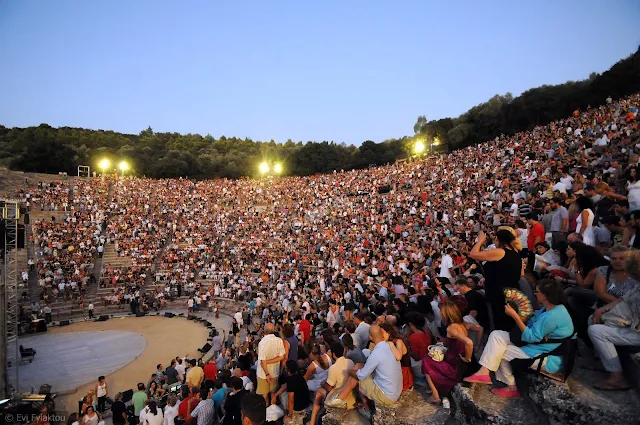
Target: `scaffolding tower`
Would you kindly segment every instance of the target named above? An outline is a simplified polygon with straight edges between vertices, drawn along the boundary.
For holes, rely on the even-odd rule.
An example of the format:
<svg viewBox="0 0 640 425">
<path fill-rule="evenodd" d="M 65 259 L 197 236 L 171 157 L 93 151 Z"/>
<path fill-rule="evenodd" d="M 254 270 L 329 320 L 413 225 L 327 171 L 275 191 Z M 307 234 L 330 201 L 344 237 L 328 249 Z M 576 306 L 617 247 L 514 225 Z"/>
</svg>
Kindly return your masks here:
<svg viewBox="0 0 640 425">
<path fill-rule="evenodd" d="M 13 199 L 0 198 L 0 219 L 3 223 L 4 230 L 0 236 L 4 239 L 3 266 L 0 281 L 0 340 L 0 359 L 3 375 L 0 384 L 0 398 L 10 398 L 17 393 L 19 380 L 18 373 L 20 359 L 18 342 L 19 324 L 19 299 L 18 295 L 19 275 L 17 260 L 18 256 L 18 222 L 20 218 L 20 201 Z"/>
</svg>

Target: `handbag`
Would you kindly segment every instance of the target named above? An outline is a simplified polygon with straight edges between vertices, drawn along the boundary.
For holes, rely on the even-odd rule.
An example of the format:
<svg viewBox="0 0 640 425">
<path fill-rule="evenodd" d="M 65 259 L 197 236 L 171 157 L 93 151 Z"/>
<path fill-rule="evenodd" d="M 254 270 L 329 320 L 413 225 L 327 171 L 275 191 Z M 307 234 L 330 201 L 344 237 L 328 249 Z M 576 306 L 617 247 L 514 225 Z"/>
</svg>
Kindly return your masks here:
<svg viewBox="0 0 640 425">
<path fill-rule="evenodd" d="M 442 342 L 440 342 L 434 345 L 430 345 L 428 348 L 428 354 L 434 361 L 439 362 L 443 361 L 446 353 L 447 349 Z"/>
<path fill-rule="evenodd" d="M 601 319 L 603 324 L 610 327 L 627 328 L 631 326 L 631 322 L 632 314 L 628 304 L 624 301 L 617 304 L 610 310 L 602 315 Z"/>
</svg>

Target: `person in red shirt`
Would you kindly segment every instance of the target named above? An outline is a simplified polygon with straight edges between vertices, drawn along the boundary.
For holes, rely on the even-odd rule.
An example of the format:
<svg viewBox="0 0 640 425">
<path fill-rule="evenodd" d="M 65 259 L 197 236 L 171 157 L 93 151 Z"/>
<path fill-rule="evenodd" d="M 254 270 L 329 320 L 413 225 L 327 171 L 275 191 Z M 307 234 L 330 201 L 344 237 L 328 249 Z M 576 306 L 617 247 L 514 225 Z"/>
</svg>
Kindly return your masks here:
<svg viewBox="0 0 640 425">
<path fill-rule="evenodd" d="M 299 325 L 298 331 L 300 335 L 302 345 L 303 345 L 310 340 L 311 330 L 311 326 L 310 322 L 306 318 L 308 313 L 303 313 L 303 316 L 298 316 L 297 318 Z"/>
<path fill-rule="evenodd" d="M 187 424 L 195 424 L 197 419 L 193 417 L 191 421 L 187 421 L 187 413 L 189 406 L 189 400 L 194 397 L 199 393 L 199 388 L 195 387 L 191 388 L 191 392 L 188 386 L 183 385 L 181 390 L 182 394 L 182 402 L 178 406 L 178 417 L 183 418 Z"/>
<path fill-rule="evenodd" d="M 536 244 L 545 240 L 545 232 L 544 228 L 542 224 L 535 219 L 537 218 L 532 212 L 528 217 L 528 223 L 530 227 L 527 239 L 528 257 L 527 269 L 533 270 L 534 263 L 535 259 L 535 248 Z"/>
<path fill-rule="evenodd" d="M 212 357 L 204 367 L 203 370 L 205 377 L 205 379 L 215 381 L 216 379 L 217 373 L 217 369 L 215 361 L 216 360 Z"/>
</svg>

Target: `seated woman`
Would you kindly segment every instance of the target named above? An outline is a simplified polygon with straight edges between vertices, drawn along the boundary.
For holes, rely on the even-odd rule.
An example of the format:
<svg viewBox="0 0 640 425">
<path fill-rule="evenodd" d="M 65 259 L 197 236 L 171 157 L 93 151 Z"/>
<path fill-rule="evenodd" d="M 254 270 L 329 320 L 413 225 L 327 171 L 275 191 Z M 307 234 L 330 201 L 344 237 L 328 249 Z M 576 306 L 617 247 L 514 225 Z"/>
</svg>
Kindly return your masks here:
<svg viewBox="0 0 640 425">
<path fill-rule="evenodd" d="M 147 391 L 147 395 L 149 400 L 152 400 L 159 401 L 162 397 L 165 391 L 161 388 L 159 388 L 156 381 L 151 381 L 151 382 Z"/>
<path fill-rule="evenodd" d="M 591 319 L 592 324 L 588 327 L 588 334 L 594 346 L 595 351 L 600 359 L 606 371 L 610 373 L 609 377 L 593 387 L 602 390 L 626 390 L 631 387 L 622 372 L 622 367 L 615 346 L 640 346 L 640 250 L 629 253 L 625 263 L 625 269 L 636 284 L 621 297 L 596 310 Z"/>
<path fill-rule="evenodd" d="M 455 386 L 462 381 L 463 373 L 463 362 L 471 363 L 473 351 L 473 343 L 468 334 L 461 311 L 454 302 L 448 301 L 440 306 L 442 322 L 446 326 L 447 336 L 444 340 L 444 345 L 447 349 L 441 361 L 436 361 L 429 355 L 424 356 L 422 361 L 423 371 L 433 394 L 426 400 L 430 403 L 438 405 L 441 401 L 441 394 L 445 395 L 450 393 Z"/>
<path fill-rule="evenodd" d="M 577 269 L 574 280 L 568 279 L 563 280 L 566 285 L 564 292 L 570 312 L 574 320 L 577 330 L 578 337 L 590 345 L 589 339 L 587 335 L 587 319 L 593 312 L 592 307 L 597 300 L 596 294 L 594 290 L 594 284 L 600 267 L 609 265 L 609 262 L 599 253 L 597 249 L 581 242 L 571 242 L 567 249 L 568 256 L 575 258 Z"/>
<path fill-rule="evenodd" d="M 563 285 L 558 282 L 543 279 L 538 285 L 535 292 L 537 300 L 543 307 L 525 325 L 518 313 L 508 303 L 505 307 L 505 313 L 513 319 L 518 327 L 522 332 L 521 341 L 529 344 L 519 347 L 511 343 L 509 332 L 497 330 L 491 333 L 479 362 L 482 367 L 473 375 L 465 379 L 465 382 L 491 384 L 490 372 L 495 372 L 498 380 L 508 385 L 504 388 L 495 388 L 491 391 L 497 395 L 505 397 L 516 398 L 520 397 L 509 361 L 516 359 L 531 359 L 541 354 L 551 352 L 558 347 L 560 343 L 539 343 L 545 339 L 562 339 L 570 337 L 574 332 L 572 319 L 564 305 Z M 562 358 L 558 356 L 547 356 L 543 365 L 548 373 L 555 373 L 562 370 Z M 531 367 L 538 367 L 535 361 Z"/>
<path fill-rule="evenodd" d="M 398 332 L 397 327 L 392 325 L 389 323 L 384 323 L 379 327 L 381 327 L 384 340 L 388 342 L 396 360 L 400 361 L 402 373 L 403 381 L 402 391 L 407 391 L 413 387 L 414 379 L 411 367 L 411 358 L 405 342 Z"/>
<path fill-rule="evenodd" d="M 594 289 L 597 299 L 598 306 L 602 306 L 615 301 L 622 297 L 639 283 L 638 280 L 634 279 L 625 266 L 625 261 L 630 253 L 628 249 L 620 246 L 616 246 L 611 249 L 610 258 L 610 265 L 600 267 L 594 281 Z"/>
<path fill-rule="evenodd" d="M 327 379 L 328 375 L 328 369 L 333 364 L 329 353 L 321 353 L 320 347 L 316 344 L 314 344 L 309 357 L 311 361 L 303 378 L 307 381 L 308 390 L 315 393 Z"/>
</svg>

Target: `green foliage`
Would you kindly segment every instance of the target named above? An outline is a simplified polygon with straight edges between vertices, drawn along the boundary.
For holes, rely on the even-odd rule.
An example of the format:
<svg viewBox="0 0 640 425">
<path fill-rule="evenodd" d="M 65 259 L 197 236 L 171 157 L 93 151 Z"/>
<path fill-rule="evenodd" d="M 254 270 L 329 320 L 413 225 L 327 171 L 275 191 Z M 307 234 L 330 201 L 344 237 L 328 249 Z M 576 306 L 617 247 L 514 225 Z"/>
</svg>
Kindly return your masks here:
<svg viewBox="0 0 640 425">
<path fill-rule="evenodd" d="M 12 169 L 53 173 L 63 171 L 74 173 L 78 165 L 89 165 L 96 169 L 97 162 L 105 157 L 111 159 L 113 164 L 123 159 L 129 162 L 133 173 L 150 177 L 175 177 L 184 176 L 199 178 L 258 176 L 258 163 L 263 161 L 282 162 L 286 174 L 307 175 L 387 164 L 412 154 L 415 138 L 405 137 L 381 142 L 365 141 L 358 147 L 326 141 L 305 143 L 288 140 L 284 143 L 262 142 L 222 136 L 217 140 L 210 135 L 167 133 L 156 133 L 150 126 L 136 135 L 110 131 L 63 127 L 57 129 L 41 123 L 38 127 L 20 128 L 7 128 L 0 125 L 0 164 L 8 164 Z M 568 116 L 575 110 L 601 104 L 607 97 L 618 98 L 640 91 L 640 49 L 635 54 L 619 62 L 602 74 L 592 73 L 587 80 L 531 89 L 514 98 L 510 93 L 495 96 L 458 117 L 428 121 L 425 116 L 418 117 L 413 131 L 429 145 L 436 137 L 440 143 L 433 151 L 451 150 L 486 141 L 502 134 L 510 134 Z"/>
<path fill-rule="evenodd" d="M 429 138 L 437 137 L 452 150 L 489 140 L 504 134 L 510 134 L 531 129 L 568 116 L 576 109 L 582 110 L 603 103 L 608 96 L 617 99 L 633 93 L 640 92 L 640 47 L 637 52 L 627 58 L 620 61 L 603 74 L 591 73 L 588 79 L 576 82 L 572 81 L 558 85 L 546 85 L 526 91 L 514 99 L 510 92 L 503 96 L 497 95 L 486 102 L 478 105 L 456 118 L 446 118 L 434 121 L 427 121 L 425 116 L 419 116 L 414 127 L 415 135 L 425 135 Z"/>
</svg>

